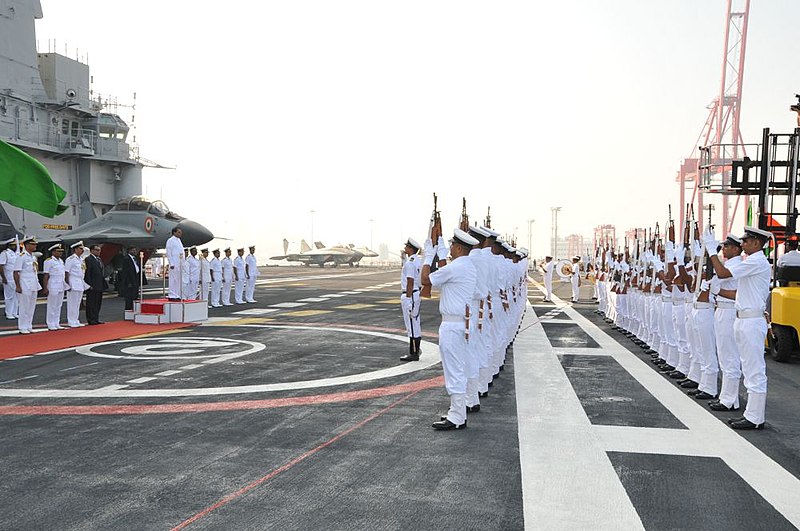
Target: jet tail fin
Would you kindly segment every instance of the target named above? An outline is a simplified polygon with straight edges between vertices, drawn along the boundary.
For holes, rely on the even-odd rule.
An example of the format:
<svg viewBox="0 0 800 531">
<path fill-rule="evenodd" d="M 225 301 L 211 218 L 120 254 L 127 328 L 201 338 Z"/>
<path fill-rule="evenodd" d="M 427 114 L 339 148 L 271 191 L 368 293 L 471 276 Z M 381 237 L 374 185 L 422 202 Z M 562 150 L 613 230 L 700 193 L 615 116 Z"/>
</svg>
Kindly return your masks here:
<svg viewBox="0 0 800 531">
<path fill-rule="evenodd" d="M 84 192 L 81 197 L 80 210 L 80 224 L 83 224 L 93 220 L 97 217 L 95 212 L 91 204 L 90 198 L 86 192 Z"/>
<path fill-rule="evenodd" d="M 310 251 L 312 249 L 304 239 L 302 240 L 301 241 L 301 253 L 304 252 Z"/>
<path fill-rule="evenodd" d="M 317 241 L 313 243 L 316 249 L 321 249 L 325 248 L 321 241 Z"/>
<path fill-rule="evenodd" d="M 288 240 L 284 238 L 283 241 L 283 251 L 284 255 L 288 254 L 288 250 L 289 242 Z"/>
</svg>

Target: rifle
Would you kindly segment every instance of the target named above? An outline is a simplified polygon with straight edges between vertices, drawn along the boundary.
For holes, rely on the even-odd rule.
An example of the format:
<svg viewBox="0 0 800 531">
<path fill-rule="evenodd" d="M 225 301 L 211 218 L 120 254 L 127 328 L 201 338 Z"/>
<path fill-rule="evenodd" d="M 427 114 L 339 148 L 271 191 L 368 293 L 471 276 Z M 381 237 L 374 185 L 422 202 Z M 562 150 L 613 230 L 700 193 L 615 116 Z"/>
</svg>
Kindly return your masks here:
<svg viewBox="0 0 800 531">
<path fill-rule="evenodd" d="M 437 196 L 435 192 L 433 195 L 434 201 L 434 206 L 430 221 L 430 226 L 429 233 L 431 241 L 434 245 L 438 242 L 438 238 L 442 235 L 441 220 L 440 213 L 437 206 Z M 432 285 L 423 285 L 420 290 L 420 297 L 431 298 Z M 441 257 L 435 255 L 431 267 L 431 272 L 435 271 L 439 260 Z"/>
<path fill-rule="evenodd" d="M 466 204 L 466 199 L 462 197 L 462 210 L 459 222 L 459 228 L 464 231 L 469 231 L 470 226 L 469 223 L 469 218 L 467 213 Z"/>
</svg>

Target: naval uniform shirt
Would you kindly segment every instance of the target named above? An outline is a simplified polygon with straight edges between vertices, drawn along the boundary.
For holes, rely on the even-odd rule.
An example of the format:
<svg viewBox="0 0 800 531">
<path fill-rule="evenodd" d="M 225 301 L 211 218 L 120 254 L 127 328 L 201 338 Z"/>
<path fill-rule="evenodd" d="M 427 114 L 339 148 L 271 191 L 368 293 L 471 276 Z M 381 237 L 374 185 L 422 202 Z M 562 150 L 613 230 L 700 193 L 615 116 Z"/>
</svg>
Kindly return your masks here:
<svg viewBox="0 0 800 531">
<path fill-rule="evenodd" d="M 477 273 L 473 263 L 466 257 L 460 257 L 430 274 L 430 280 L 433 287 L 441 289 L 439 308 L 441 315 L 464 316 L 467 304 L 471 301 L 475 288 Z"/>
<path fill-rule="evenodd" d="M 405 295 L 407 287 L 407 278 L 413 278 L 413 290 L 418 290 L 420 287 L 420 283 L 421 263 L 418 258 L 418 255 L 410 255 L 403 266 L 401 273 L 401 292 Z"/>
<path fill-rule="evenodd" d="M 734 279 L 739 280 L 735 303 L 736 311 L 749 310 L 758 310 L 762 312 L 766 309 L 766 301 L 769 294 L 769 288 L 771 276 L 770 265 L 761 249 L 758 252 L 748 255 L 738 263 L 730 265 L 726 262 L 725 266 L 731 273 Z"/>
</svg>

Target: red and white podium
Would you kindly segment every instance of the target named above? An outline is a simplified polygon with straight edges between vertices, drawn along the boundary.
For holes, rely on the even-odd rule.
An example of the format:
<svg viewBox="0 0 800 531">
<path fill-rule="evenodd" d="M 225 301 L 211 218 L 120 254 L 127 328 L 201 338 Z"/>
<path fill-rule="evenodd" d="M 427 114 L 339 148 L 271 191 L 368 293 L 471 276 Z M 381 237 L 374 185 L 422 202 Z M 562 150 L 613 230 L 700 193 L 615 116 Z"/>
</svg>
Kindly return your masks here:
<svg viewBox="0 0 800 531">
<path fill-rule="evenodd" d="M 125 320 L 131 320 L 139 324 L 155 324 L 200 322 L 208 319 L 208 302 L 201 300 L 170 301 L 166 299 L 149 299 L 140 301 L 134 301 L 134 310 L 125 312 Z"/>
</svg>

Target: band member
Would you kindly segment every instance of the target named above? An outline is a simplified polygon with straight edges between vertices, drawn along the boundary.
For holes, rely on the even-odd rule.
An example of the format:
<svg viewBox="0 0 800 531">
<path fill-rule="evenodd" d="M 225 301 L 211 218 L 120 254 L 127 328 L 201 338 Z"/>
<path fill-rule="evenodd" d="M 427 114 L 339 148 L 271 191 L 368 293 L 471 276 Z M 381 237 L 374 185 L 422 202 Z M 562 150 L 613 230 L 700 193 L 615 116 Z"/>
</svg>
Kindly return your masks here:
<svg viewBox="0 0 800 531">
<path fill-rule="evenodd" d="M 576 255 L 572 259 L 572 271 L 570 281 L 571 279 L 572 293 L 572 302 L 575 303 L 579 302 L 579 288 L 581 284 L 580 275 L 580 265 L 581 257 Z"/>
<path fill-rule="evenodd" d="M 22 253 L 17 257 L 14 267 L 14 278 L 19 305 L 18 329 L 21 334 L 31 334 L 33 327 L 32 323 L 36 304 L 37 294 L 41 287 L 38 281 L 38 260 L 32 255 L 38 243 L 33 236 L 22 239 Z"/>
<path fill-rule="evenodd" d="M 439 345 L 446 389 L 450 397 L 450 408 L 445 418 L 433 424 L 433 428 L 439 430 L 466 429 L 467 357 L 467 339 L 470 309 L 470 302 L 474 293 L 477 273 L 474 266 L 467 256 L 472 248 L 478 241 L 462 230 L 456 228 L 449 250 L 452 260 L 448 265 L 444 259 L 439 262 L 440 268 L 432 274 L 430 270 L 434 254 L 441 257 L 447 256 L 448 252 L 441 237 L 438 244 L 438 252 L 434 252 L 432 241 L 427 240 L 425 246 L 425 258 L 421 273 L 422 284 L 441 289 L 439 308 L 442 318 L 439 330 Z"/>
<path fill-rule="evenodd" d="M 46 323 L 49 330 L 58 330 L 66 328 L 60 325 L 60 316 L 66 287 L 65 276 L 65 265 L 62 259 L 64 248 L 62 244 L 58 243 L 50 247 L 51 256 L 44 263 L 43 269 L 44 273 L 43 281 L 44 285 L 44 292 L 47 296 L 47 300 Z"/>
<path fill-rule="evenodd" d="M 544 299 L 545 302 L 552 302 L 552 289 L 553 273 L 555 264 L 551 256 L 545 256 L 545 264 L 540 264 L 540 268 L 542 269 L 544 278 L 544 282 L 546 290 L 546 295 Z"/>
<path fill-rule="evenodd" d="M 421 265 L 418 254 L 420 246 L 414 239 L 408 238 L 404 250 L 407 257 L 401 272 L 401 307 L 409 342 L 409 352 L 400 358 L 401 361 L 419 361 L 421 340 L 420 316 L 420 279 Z"/>
</svg>

